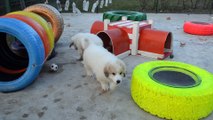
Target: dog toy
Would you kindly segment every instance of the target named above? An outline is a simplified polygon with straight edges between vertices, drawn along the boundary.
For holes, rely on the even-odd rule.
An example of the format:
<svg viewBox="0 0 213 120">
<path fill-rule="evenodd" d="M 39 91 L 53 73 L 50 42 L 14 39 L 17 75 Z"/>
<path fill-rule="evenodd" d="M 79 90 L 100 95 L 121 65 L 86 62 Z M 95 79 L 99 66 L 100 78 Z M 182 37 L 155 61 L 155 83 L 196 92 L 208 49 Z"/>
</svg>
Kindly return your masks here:
<svg viewBox="0 0 213 120">
<path fill-rule="evenodd" d="M 49 68 L 51 72 L 57 72 L 58 70 L 58 65 L 54 63 L 52 63 Z"/>
</svg>

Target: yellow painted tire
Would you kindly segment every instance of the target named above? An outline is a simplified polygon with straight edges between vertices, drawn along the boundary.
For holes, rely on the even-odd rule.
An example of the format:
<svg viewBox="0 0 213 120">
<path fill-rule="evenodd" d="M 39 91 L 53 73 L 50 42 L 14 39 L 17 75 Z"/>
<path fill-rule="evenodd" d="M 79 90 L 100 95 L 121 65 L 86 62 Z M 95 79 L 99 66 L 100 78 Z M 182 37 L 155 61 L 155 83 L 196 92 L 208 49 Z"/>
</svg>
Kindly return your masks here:
<svg viewBox="0 0 213 120">
<path fill-rule="evenodd" d="M 153 61 L 151 62 L 147 62 L 143 64 L 137 65 L 133 71 L 131 86 L 131 94 L 133 99 L 139 107 L 152 114 L 158 116 L 162 118 L 177 120 L 181 119 L 182 120 L 196 120 L 208 116 L 212 112 L 213 108 L 213 75 L 207 71 L 192 65 L 187 64 L 179 62 L 165 61 Z M 174 86 L 156 81 L 153 77 L 155 73 L 160 71 L 172 71 L 179 72 L 185 74 L 189 76 L 194 80 L 195 80 L 195 84 L 191 86 L 186 87 Z"/>
<path fill-rule="evenodd" d="M 49 22 L 51 23 L 53 29 L 55 41 L 56 42 L 58 41 L 63 31 L 64 27 L 64 23 L 63 19 L 61 15 L 58 11 L 57 9 L 50 5 L 44 4 L 36 4 L 31 6 L 30 6 L 24 9 L 24 11 L 34 12 L 34 13 L 38 14 L 44 18 Z"/>
<path fill-rule="evenodd" d="M 53 31 L 52 29 L 44 19 L 38 15 L 34 13 L 25 11 L 19 11 L 15 12 L 8 13 L 10 14 L 18 14 L 23 15 L 27 17 L 31 18 L 37 22 L 43 27 L 47 34 L 50 44 L 50 48 L 51 48 L 49 53 L 51 54 L 52 51 L 54 47 L 54 36 L 53 38 L 54 34 L 53 36 Z"/>
</svg>

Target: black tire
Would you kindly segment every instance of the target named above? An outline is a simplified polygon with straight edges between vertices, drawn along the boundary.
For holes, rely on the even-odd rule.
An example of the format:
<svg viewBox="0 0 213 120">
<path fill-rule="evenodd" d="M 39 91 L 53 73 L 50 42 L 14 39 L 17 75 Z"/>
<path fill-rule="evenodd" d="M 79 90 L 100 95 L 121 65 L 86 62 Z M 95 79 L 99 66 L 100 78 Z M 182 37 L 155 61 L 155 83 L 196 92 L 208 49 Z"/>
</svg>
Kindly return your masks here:
<svg viewBox="0 0 213 120">
<path fill-rule="evenodd" d="M 105 19 L 109 19 L 111 22 L 116 21 L 118 21 L 122 19 L 122 16 L 126 16 L 128 20 L 138 21 L 147 20 L 147 15 L 144 13 L 139 12 L 135 11 L 107 11 L 109 12 L 105 12 L 103 15 L 103 20 Z"/>
</svg>

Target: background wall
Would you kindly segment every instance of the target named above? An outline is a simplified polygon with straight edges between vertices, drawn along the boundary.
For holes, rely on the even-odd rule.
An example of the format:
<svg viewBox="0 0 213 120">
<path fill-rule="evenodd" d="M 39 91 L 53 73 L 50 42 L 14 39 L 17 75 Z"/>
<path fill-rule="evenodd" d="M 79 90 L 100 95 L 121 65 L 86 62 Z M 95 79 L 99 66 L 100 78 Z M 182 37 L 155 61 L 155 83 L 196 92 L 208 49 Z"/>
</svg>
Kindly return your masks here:
<svg viewBox="0 0 213 120">
<path fill-rule="evenodd" d="M 30 5 L 43 2 L 45 0 L 0 0 L 0 15 L 6 14 L 7 13 L 11 11 L 15 11 L 24 9 L 25 7 Z"/>
<path fill-rule="evenodd" d="M 165 13 L 165 12 L 174 13 L 204 13 L 211 14 L 213 11 L 213 0 L 112 0 L 113 3 L 108 5 L 109 6 L 101 8 L 97 7 L 96 12 L 104 12 L 110 10 L 132 10 L 146 12 Z M 21 10 L 27 6 L 38 3 L 43 3 L 46 1 L 44 0 L 0 0 L 0 15 L 2 15 L 10 11 L 12 11 Z M 75 2 L 77 7 L 83 12 L 82 7 L 83 0 L 70 0 L 70 4 L 69 11 L 61 11 L 64 12 L 71 12 L 72 10 L 72 2 Z M 56 7 L 56 0 L 48 0 L 50 4 Z M 92 5 L 96 0 L 89 0 L 90 2 L 89 12 L 91 11 Z M 66 0 L 60 0 L 61 2 L 62 8 L 64 8 L 64 5 Z"/>
<path fill-rule="evenodd" d="M 213 0 L 138 0 L 140 4 L 140 10 L 145 11 L 145 10 L 155 12 L 182 12 L 199 13 L 210 13 L 213 8 Z"/>
</svg>

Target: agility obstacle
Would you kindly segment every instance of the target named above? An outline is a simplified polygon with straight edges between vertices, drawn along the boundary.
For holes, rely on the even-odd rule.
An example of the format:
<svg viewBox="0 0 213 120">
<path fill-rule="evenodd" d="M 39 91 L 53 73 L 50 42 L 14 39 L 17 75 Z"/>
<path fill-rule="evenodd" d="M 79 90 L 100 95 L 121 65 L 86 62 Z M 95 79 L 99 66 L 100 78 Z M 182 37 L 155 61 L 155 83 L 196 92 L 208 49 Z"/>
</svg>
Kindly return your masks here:
<svg viewBox="0 0 213 120">
<path fill-rule="evenodd" d="M 173 49 L 172 44 L 173 40 L 172 37 L 172 33 L 170 32 L 159 30 L 155 30 L 151 29 L 151 22 L 146 20 L 141 21 L 137 21 L 127 20 L 127 18 L 123 17 L 122 20 L 118 21 L 112 22 L 111 23 L 109 19 L 105 19 L 104 22 L 100 21 L 95 21 L 92 26 L 90 32 L 97 35 L 98 36 L 103 40 L 104 46 L 108 50 L 116 55 L 121 58 L 130 55 L 141 55 L 153 58 L 160 59 L 164 59 L 168 57 L 172 58 Z"/>
<path fill-rule="evenodd" d="M 22 89 L 26 87 L 34 81 L 38 75 L 44 63 L 51 54 L 54 48 L 54 44 L 58 41 L 63 31 L 64 24 L 63 19 L 59 12 L 53 7 L 49 5 L 45 4 L 37 4 L 28 7 L 22 11 L 18 11 L 10 13 L 0 17 L 0 34 L 1 38 L 0 51 L 0 92 L 7 92 L 16 91 Z"/>
</svg>

